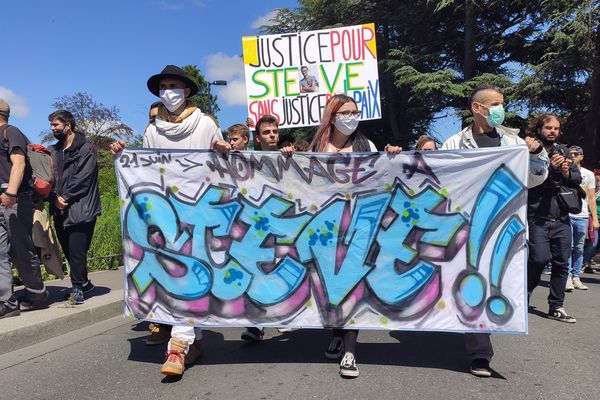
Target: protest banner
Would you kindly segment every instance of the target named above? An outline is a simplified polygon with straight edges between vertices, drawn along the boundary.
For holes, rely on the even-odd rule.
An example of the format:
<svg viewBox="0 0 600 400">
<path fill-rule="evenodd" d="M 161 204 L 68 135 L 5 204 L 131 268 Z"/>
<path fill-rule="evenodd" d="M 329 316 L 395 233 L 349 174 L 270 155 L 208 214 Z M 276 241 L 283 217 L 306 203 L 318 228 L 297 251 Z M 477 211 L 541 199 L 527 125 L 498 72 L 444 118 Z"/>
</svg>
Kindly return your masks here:
<svg viewBox="0 0 600 400">
<path fill-rule="evenodd" d="M 525 226 L 529 155 L 525 145 L 489 149 L 403 153 L 393 156 L 382 153 L 303 153 L 288 157 L 276 152 L 233 152 L 227 157 L 208 151 L 126 149 L 116 161 L 121 205 L 125 271 L 125 313 L 132 318 L 200 326 L 227 326 L 348 327 L 364 329 L 421 330 L 472 332 L 527 332 Z"/>
<path fill-rule="evenodd" d="M 244 36 L 242 40 L 248 108 L 248 115 L 255 121 L 265 114 L 272 114 L 278 119 L 280 128 L 319 125 L 324 107 L 328 99 L 335 94 L 345 93 L 356 101 L 361 120 L 377 119 L 381 117 L 375 27 L 373 23 L 333 29 L 275 35 L 253 36 Z"/>
</svg>

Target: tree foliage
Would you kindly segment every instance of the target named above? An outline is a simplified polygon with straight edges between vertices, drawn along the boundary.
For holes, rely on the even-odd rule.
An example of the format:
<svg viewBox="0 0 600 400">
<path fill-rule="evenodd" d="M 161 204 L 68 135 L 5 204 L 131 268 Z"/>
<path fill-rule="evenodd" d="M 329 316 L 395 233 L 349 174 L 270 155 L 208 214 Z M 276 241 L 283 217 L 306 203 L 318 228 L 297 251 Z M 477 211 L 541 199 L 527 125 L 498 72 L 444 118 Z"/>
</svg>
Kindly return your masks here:
<svg viewBox="0 0 600 400">
<path fill-rule="evenodd" d="M 121 121 L 119 109 L 115 106 L 109 107 L 95 100 L 87 92 L 76 92 L 75 94 L 62 96 L 56 99 L 52 105 L 55 110 L 66 110 L 72 113 L 75 119 L 76 125 L 76 130 L 86 135 L 97 148 L 105 148 L 113 141 L 117 139 L 121 139 L 125 140 L 133 136 L 133 130 L 128 125 Z M 48 131 L 43 133 L 43 142 L 49 142 L 54 140 L 53 133 Z"/>
<path fill-rule="evenodd" d="M 466 99 L 470 91 L 480 83 L 492 83 L 504 88 L 508 109 L 508 125 L 523 126 L 529 114 L 551 110 L 563 115 L 567 139 L 589 143 L 594 156 L 599 145 L 597 116 L 600 112 L 599 42 L 599 0 L 572 1 L 568 0 L 544 0 L 533 2 L 522 0 L 499 1 L 495 0 L 418 0 L 407 2 L 387 0 L 300 0 L 298 9 L 279 9 L 269 26 L 262 27 L 262 33 L 279 33 L 330 28 L 372 22 L 376 23 L 380 83 L 383 118 L 376 121 L 366 121 L 361 124 L 378 145 L 389 142 L 405 146 L 419 135 L 431 131 L 433 123 L 444 114 L 455 113 L 466 125 L 472 121 L 466 106 Z"/>
<path fill-rule="evenodd" d="M 212 94 L 210 88 L 210 83 L 206 80 L 197 66 L 193 65 L 184 65 L 182 68 L 188 77 L 196 83 L 199 89 L 198 93 L 194 96 L 190 98 L 202 112 L 210 115 L 216 118 L 217 113 L 220 109 L 217 103 L 217 96 Z"/>
</svg>

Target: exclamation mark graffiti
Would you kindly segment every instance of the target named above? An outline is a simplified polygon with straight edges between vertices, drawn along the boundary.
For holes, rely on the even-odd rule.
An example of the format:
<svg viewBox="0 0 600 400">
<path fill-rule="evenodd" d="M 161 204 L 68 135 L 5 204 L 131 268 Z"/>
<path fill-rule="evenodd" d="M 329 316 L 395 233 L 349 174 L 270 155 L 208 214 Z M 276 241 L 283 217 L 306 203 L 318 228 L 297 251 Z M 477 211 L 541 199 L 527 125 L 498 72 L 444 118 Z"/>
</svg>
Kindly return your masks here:
<svg viewBox="0 0 600 400">
<path fill-rule="evenodd" d="M 486 312 L 490 320 L 498 324 L 502 324 L 508 321 L 512 316 L 513 312 L 513 308 L 508 299 L 502 294 L 501 287 L 502 278 L 511 258 L 509 252 L 514 249 L 515 243 L 519 236 L 525 232 L 524 224 L 520 221 L 518 217 L 513 216 L 502 228 L 492 254 L 492 260 L 490 270 L 490 296 L 486 302 Z"/>
<path fill-rule="evenodd" d="M 500 166 L 493 174 L 480 193 L 475 203 L 473 210 L 469 235 L 467 242 L 467 268 L 459 274 L 454 286 L 454 294 L 455 300 L 463 316 L 468 320 L 473 320 L 480 316 L 483 311 L 487 294 L 487 287 L 486 280 L 479 271 L 479 266 L 484 249 L 500 219 L 503 210 L 525 189 L 518 179 L 504 166 Z"/>
</svg>

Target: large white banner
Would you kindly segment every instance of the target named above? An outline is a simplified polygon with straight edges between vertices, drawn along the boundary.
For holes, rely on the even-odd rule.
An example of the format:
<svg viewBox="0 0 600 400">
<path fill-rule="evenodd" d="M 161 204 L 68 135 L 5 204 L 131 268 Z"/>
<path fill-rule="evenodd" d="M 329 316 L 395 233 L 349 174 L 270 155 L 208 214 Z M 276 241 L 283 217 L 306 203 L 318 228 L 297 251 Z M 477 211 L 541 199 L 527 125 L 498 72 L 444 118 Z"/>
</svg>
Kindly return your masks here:
<svg viewBox="0 0 600 400">
<path fill-rule="evenodd" d="M 278 118 L 280 128 L 319 125 L 324 107 L 328 99 L 335 94 L 346 94 L 354 99 L 358 106 L 361 120 L 377 119 L 381 117 L 375 26 L 371 23 L 362 25 L 315 31 L 300 32 L 277 35 L 245 36 L 242 39 L 248 107 L 248 115 L 256 121 L 265 114 L 271 114 Z"/>
<path fill-rule="evenodd" d="M 121 212 L 125 257 L 125 314 L 136 319 L 203 326 L 229 326 L 348 327 L 365 329 L 508 332 L 527 332 L 525 225 L 526 221 L 526 184 L 529 155 L 525 145 L 490 149 L 426 152 L 406 152 L 392 157 L 384 153 L 323 154 L 303 153 L 288 157 L 272 152 L 233 152 L 227 157 L 208 151 L 126 149 L 116 161 L 122 207 Z"/>
</svg>

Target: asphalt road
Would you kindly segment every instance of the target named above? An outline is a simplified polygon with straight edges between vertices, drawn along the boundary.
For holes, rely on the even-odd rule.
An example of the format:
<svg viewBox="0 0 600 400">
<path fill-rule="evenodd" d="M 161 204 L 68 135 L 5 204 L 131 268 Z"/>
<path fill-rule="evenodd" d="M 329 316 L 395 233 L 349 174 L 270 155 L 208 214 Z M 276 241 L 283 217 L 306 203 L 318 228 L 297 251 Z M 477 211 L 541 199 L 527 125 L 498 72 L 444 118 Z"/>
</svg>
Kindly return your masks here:
<svg viewBox="0 0 600 400">
<path fill-rule="evenodd" d="M 137 323 L 118 317 L 42 343 L 0 356 L 0 399 L 20 400 L 33 399 L 131 399 L 146 400 L 171 399 L 175 400 L 194 399 L 402 399 L 600 399 L 600 274 L 586 275 L 582 279 L 591 289 L 567 294 L 566 309 L 578 319 L 575 325 L 545 319 L 547 288 L 540 287 L 534 293 L 529 319 L 530 335 L 497 335 L 493 337 L 496 353 L 492 365 L 495 372 L 491 378 L 483 379 L 469 375 L 461 334 L 366 331 L 360 332 L 357 353 L 360 376 L 353 380 L 341 379 L 337 363 L 326 360 L 323 355 L 331 336 L 327 331 L 304 330 L 283 334 L 268 328 L 264 342 L 249 345 L 240 340 L 241 329 L 205 330 L 205 355 L 197 364 L 187 369 L 182 379 L 164 378 L 159 372 L 165 346 L 146 347 L 141 339 L 147 334 L 146 323 Z"/>
</svg>

